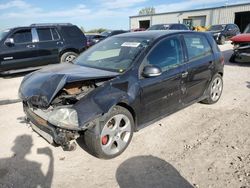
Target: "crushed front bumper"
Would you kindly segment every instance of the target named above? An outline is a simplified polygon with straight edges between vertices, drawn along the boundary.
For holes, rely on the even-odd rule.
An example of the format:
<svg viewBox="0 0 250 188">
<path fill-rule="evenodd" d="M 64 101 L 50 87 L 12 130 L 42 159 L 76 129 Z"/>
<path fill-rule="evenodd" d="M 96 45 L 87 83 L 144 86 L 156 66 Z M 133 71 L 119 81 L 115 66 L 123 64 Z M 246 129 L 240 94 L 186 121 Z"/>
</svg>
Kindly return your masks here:
<svg viewBox="0 0 250 188">
<path fill-rule="evenodd" d="M 60 145 L 65 150 L 71 150 L 75 149 L 75 143 L 72 144 L 71 141 L 76 139 L 80 136 L 78 132 L 70 130 L 62 129 L 50 124 L 49 122 L 35 113 L 34 112 L 31 108 L 29 108 L 27 104 L 23 103 L 23 108 L 26 115 L 27 121 L 31 126 L 33 130 L 39 134 L 41 136 L 48 142 L 53 145 Z"/>
<path fill-rule="evenodd" d="M 235 46 L 234 51 L 234 55 L 233 53 L 234 59 L 235 62 L 244 63 L 250 63 L 250 46 L 248 45 L 249 46 L 238 47 L 240 46 Z"/>
</svg>

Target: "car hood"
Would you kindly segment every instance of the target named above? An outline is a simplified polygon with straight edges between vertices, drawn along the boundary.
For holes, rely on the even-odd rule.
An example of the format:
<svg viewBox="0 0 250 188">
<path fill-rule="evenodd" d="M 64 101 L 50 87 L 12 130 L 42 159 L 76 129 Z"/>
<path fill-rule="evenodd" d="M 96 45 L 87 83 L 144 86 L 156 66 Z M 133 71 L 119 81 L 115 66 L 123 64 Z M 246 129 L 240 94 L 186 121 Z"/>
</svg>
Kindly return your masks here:
<svg viewBox="0 0 250 188">
<path fill-rule="evenodd" d="M 102 70 L 93 68 L 85 67 L 77 65 L 65 63 L 65 64 L 49 66 L 45 68 L 38 71 L 32 73 L 24 77 L 19 89 L 19 96 L 22 100 L 27 102 L 32 105 L 37 106 L 41 108 L 47 108 L 50 104 L 53 99 L 56 95 L 65 85 L 65 84 L 80 81 L 99 79 L 106 78 L 112 78 L 120 74 L 119 73 Z"/>
<path fill-rule="evenodd" d="M 241 43 L 246 42 L 250 42 L 250 34 L 239 34 L 239 35 L 232 37 L 230 40 L 234 42 Z"/>
</svg>

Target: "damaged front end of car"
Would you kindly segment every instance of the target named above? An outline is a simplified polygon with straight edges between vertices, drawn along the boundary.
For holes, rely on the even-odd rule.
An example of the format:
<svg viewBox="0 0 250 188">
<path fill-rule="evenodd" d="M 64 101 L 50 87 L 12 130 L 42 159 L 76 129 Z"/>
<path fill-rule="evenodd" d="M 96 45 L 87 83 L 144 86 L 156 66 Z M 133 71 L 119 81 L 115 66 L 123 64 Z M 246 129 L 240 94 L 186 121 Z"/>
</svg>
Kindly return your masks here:
<svg viewBox="0 0 250 188">
<path fill-rule="evenodd" d="M 250 34 L 242 34 L 237 36 L 236 36 L 231 39 L 234 46 L 233 50 L 234 52 L 231 57 L 230 60 L 230 62 L 245 63 L 249 63 L 250 61 Z"/>
<path fill-rule="evenodd" d="M 74 142 L 80 135 L 80 133 L 84 131 L 92 125 L 92 121 L 95 116 L 90 116 L 92 117 L 82 119 L 76 104 L 80 101 L 87 97 L 89 93 L 94 92 L 94 90 L 103 85 L 107 81 L 115 77 L 117 75 L 102 70 L 96 77 L 84 74 L 84 73 L 90 70 L 82 68 L 81 73 L 83 74 L 76 74 L 80 70 L 75 71 L 71 69 L 73 65 L 68 66 L 74 74 L 69 74 L 60 72 L 54 73 L 45 71 L 38 71 L 25 77 L 19 89 L 19 96 L 23 102 L 23 108 L 26 115 L 27 122 L 29 122 L 33 130 L 40 135 L 52 145 L 60 145 L 63 149 L 68 151 L 76 149 L 76 143 Z M 92 108 L 86 104 L 83 110 L 87 110 Z"/>
</svg>

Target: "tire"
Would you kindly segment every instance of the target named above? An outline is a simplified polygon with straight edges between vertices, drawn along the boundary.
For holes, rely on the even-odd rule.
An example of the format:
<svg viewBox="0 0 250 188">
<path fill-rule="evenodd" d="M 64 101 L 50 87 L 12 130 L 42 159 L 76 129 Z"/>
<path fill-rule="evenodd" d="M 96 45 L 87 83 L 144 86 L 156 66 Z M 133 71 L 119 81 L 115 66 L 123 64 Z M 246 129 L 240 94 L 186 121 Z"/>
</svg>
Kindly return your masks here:
<svg viewBox="0 0 250 188">
<path fill-rule="evenodd" d="M 120 106 L 115 106 L 106 114 L 97 121 L 97 125 L 90 129 L 84 132 L 83 139 L 84 147 L 85 151 L 98 158 L 106 159 L 110 159 L 115 157 L 121 154 L 128 146 L 132 138 L 134 129 L 134 121 L 133 117 L 129 111 L 125 108 Z M 118 125 L 114 125 L 116 121 L 120 121 Z"/>
<path fill-rule="evenodd" d="M 222 45 L 226 44 L 225 43 L 225 39 L 226 40 L 225 36 L 222 35 L 219 40 L 219 44 Z"/>
<path fill-rule="evenodd" d="M 211 81 L 207 90 L 208 98 L 204 99 L 206 100 L 201 101 L 206 104 L 213 104 L 219 101 L 220 98 L 223 90 L 223 80 L 221 75 L 220 74 L 216 74 Z"/>
<path fill-rule="evenodd" d="M 60 59 L 60 63 L 72 63 L 72 61 L 79 55 L 77 53 L 73 52 L 66 52 L 64 53 L 63 53 Z"/>
</svg>

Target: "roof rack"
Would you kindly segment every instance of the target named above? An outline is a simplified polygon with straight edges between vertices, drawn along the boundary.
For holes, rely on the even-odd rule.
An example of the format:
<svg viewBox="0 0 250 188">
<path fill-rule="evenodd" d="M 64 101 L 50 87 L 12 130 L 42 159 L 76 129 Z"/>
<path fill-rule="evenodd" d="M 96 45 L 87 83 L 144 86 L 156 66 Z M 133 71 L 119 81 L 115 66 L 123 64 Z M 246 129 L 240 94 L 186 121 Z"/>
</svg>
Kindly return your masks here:
<svg viewBox="0 0 250 188">
<path fill-rule="evenodd" d="M 37 24 L 32 24 L 29 26 L 55 26 L 53 25 L 62 26 L 72 26 L 72 24 L 70 23 L 35 23 Z"/>
</svg>

